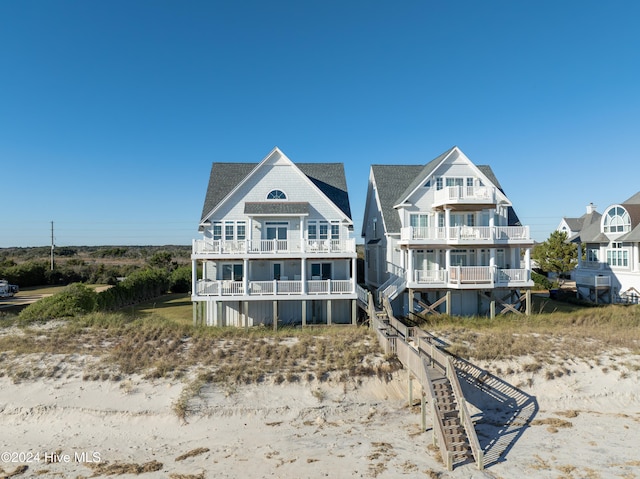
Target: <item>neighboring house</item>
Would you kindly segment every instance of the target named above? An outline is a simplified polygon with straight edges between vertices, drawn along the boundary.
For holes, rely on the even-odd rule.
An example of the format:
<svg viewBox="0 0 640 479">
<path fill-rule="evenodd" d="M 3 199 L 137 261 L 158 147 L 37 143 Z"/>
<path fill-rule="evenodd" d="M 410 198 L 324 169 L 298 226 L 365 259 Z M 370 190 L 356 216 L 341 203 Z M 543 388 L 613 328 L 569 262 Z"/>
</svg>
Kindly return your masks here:
<svg viewBox="0 0 640 479">
<path fill-rule="evenodd" d="M 596 206 L 591 203 L 586 207 L 586 213 L 578 218 L 563 217 L 559 225 L 555 230 L 567 233 L 567 238 L 570 239 L 579 234 L 582 229 L 596 222 L 599 222 L 602 215 L 596 211 Z"/>
<path fill-rule="evenodd" d="M 596 302 L 638 302 L 640 286 L 640 191 L 633 196 L 620 204 L 614 204 L 608 207 L 601 216 L 600 220 L 582 228 L 579 234 L 571 239 L 578 244 L 578 264 L 575 271 L 576 286 L 578 296 Z M 583 251 L 586 259 L 582 261 Z"/>
<path fill-rule="evenodd" d="M 276 147 L 259 163 L 213 163 L 199 227 L 204 238 L 194 241 L 192 254 L 194 322 L 220 326 L 252 326 L 259 325 L 356 323 L 356 249 L 344 168 L 340 163 L 294 163 Z"/>
<path fill-rule="evenodd" d="M 380 296 L 388 296 L 395 310 L 402 314 L 422 308 L 430 312 L 444 312 L 455 315 L 493 315 L 497 310 L 517 310 L 527 298 L 526 307 L 530 306 L 531 270 L 530 252 L 533 244 L 528 227 L 521 224 L 509 200 L 489 167 L 474 165 L 458 147 L 454 147 L 425 165 L 371 165 L 362 232 L 365 244 L 365 281 L 369 288 L 377 289 Z"/>
<path fill-rule="evenodd" d="M 559 225 L 555 230 L 562 232 L 566 232 L 568 241 L 573 241 L 574 238 L 579 236 L 581 231 L 586 228 L 591 226 L 593 224 L 599 224 L 601 219 L 602 215 L 596 211 L 596 206 L 591 202 L 586 208 L 586 213 L 578 218 L 563 217 Z M 575 280 L 575 270 L 570 272 L 571 280 Z"/>
</svg>

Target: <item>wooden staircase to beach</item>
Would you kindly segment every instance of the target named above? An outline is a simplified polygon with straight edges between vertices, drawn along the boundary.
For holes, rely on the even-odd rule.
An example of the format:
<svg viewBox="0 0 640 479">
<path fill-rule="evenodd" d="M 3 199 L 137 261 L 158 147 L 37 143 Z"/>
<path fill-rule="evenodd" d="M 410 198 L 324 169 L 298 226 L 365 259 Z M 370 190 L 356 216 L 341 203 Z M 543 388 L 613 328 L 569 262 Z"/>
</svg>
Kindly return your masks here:
<svg viewBox="0 0 640 479">
<path fill-rule="evenodd" d="M 479 470 L 484 468 L 484 453 L 480 446 L 474 426 L 469 414 L 463 392 L 457 377 L 456 367 L 451 355 L 442 349 L 435 338 L 425 331 L 407 326 L 393 316 L 388 298 L 383 297 L 383 306 L 380 310 L 375 305 L 371 294 L 366 304 L 370 325 L 376 332 L 381 345 L 386 353 L 394 353 L 409 373 L 410 381 L 415 377 L 422 387 L 421 410 L 424 428 L 425 420 L 426 400 L 430 403 L 433 426 L 432 430 L 433 444 L 438 447 L 445 464 L 450 471 L 457 465 L 475 462 Z M 410 382 L 408 390 L 413 390 Z"/>
<path fill-rule="evenodd" d="M 433 381 L 433 385 L 435 396 L 436 410 L 442 421 L 444 437 L 446 448 L 452 455 L 452 465 L 468 462 L 472 457 L 472 453 L 468 437 L 460 420 L 460 413 L 456 398 L 450 383 L 447 377 L 443 376 Z M 434 369 L 434 375 L 439 373 Z"/>
</svg>

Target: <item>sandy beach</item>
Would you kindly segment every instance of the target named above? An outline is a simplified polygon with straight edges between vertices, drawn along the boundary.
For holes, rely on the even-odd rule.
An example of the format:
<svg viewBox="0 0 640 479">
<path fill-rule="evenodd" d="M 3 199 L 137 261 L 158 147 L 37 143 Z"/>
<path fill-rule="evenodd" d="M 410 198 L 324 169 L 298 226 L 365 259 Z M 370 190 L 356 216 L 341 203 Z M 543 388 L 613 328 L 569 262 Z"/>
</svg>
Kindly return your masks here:
<svg viewBox="0 0 640 479">
<path fill-rule="evenodd" d="M 419 407 L 407 405 L 407 379 L 405 371 L 395 372 L 391 381 L 372 378 L 344 382 L 322 381 L 228 387 L 209 386 L 189 402 L 186 418 L 179 418 L 174 407 L 185 387 L 184 381 L 143 379 L 135 375 L 113 380 L 87 380 L 83 372 L 91 369 L 93 358 L 74 355 L 42 355 L 4 359 L 23 362 L 27 368 L 44 362 L 56 372 L 47 378 L 18 380 L 5 376 L 0 378 L 0 477 L 290 478 L 365 477 L 511 478 L 516 477 L 557 478 L 640 478 L 640 385 L 639 358 L 626 351 L 614 351 L 597 359 L 566 364 L 566 371 L 551 378 L 542 371 L 526 373 L 513 361 L 489 366 L 518 372 L 497 377 L 487 375 L 481 384 L 464 384 L 486 457 L 487 469 L 480 471 L 471 463 L 446 472 L 431 445 L 431 431 L 421 432 Z"/>
</svg>

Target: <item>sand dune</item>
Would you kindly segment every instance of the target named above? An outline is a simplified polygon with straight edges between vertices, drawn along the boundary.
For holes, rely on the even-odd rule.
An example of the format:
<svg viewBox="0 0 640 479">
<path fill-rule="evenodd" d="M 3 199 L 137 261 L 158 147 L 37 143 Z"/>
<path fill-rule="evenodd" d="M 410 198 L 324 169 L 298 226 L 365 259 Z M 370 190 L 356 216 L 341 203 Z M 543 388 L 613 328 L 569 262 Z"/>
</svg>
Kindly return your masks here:
<svg viewBox="0 0 640 479">
<path fill-rule="evenodd" d="M 407 380 L 402 370 L 389 383 L 375 378 L 350 383 L 306 382 L 236 387 L 209 386 L 188 403 L 186 419 L 180 419 L 173 409 L 185 386 L 183 382 L 163 380 L 149 381 L 134 375 L 117 381 L 83 381 L 82 368 L 91 366 L 76 357 L 59 377 L 15 382 L 8 377 L 0 378 L 0 476 L 31 477 L 265 478 L 381 477 L 502 478 L 520 477 L 559 478 L 640 478 L 640 373 L 634 368 L 611 370 L 620 352 L 599 359 L 599 366 L 576 360 L 561 377 L 550 377 L 542 371 L 483 378 L 483 385 L 464 383 L 485 452 L 488 468 L 480 472 L 471 463 L 446 472 L 431 447 L 431 432 L 420 432 L 419 408 L 406 405 Z"/>
</svg>

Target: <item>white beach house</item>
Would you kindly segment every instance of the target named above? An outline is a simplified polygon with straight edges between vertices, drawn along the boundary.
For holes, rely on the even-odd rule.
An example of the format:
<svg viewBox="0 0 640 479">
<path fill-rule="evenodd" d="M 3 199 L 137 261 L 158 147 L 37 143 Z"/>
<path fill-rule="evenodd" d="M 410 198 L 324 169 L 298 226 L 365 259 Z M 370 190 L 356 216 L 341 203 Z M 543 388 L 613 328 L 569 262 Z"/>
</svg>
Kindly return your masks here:
<svg viewBox="0 0 640 479">
<path fill-rule="evenodd" d="M 475 166 L 458 147 L 453 147 L 425 165 L 404 165 L 392 164 L 371 166 L 362 232 L 365 244 L 365 281 L 370 288 L 391 299 L 394 309 L 404 314 L 419 308 L 456 315 L 493 315 L 497 311 L 520 311 L 530 304 L 531 272 L 530 252 L 533 244 L 528 227 L 521 224 L 511 204 L 489 166 Z"/>
<path fill-rule="evenodd" d="M 350 208 L 343 163 L 293 163 L 277 146 L 260 163 L 213 163 L 199 227 L 202 238 L 194 241 L 192 251 L 194 322 L 220 326 L 242 326 L 290 324 L 317 324 L 356 323 L 356 252 Z"/>
<path fill-rule="evenodd" d="M 584 227 L 570 239 L 578 244 L 578 264 L 575 270 L 575 278 L 578 297 L 597 302 L 638 302 L 640 297 L 640 191 L 622 203 L 610 205 L 598 220 Z"/>
</svg>

